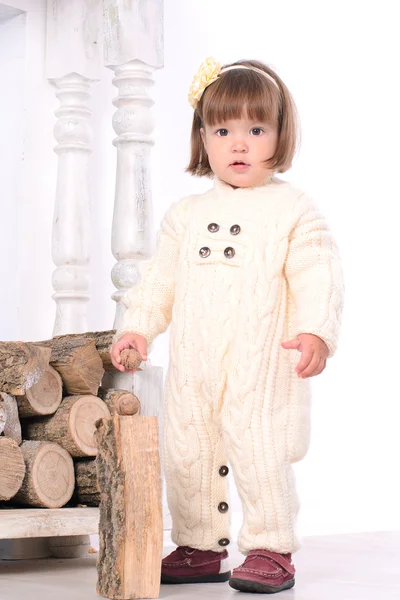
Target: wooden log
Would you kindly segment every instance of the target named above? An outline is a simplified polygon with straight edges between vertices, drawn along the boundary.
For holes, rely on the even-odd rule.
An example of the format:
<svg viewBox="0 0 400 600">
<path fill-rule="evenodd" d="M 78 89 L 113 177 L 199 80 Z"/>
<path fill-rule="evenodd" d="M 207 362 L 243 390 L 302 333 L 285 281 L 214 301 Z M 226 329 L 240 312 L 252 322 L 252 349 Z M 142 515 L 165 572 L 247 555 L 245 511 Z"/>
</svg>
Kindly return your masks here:
<svg viewBox="0 0 400 600">
<path fill-rule="evenodd" d="M 24 441 L 21 446 L 26 468 L 25 476 L 21 488 L 13 499 L 13 503 L 34 507 L 59 508 L 65 505 L 71 498 L 74 488 L 74 468 L 72 459 L 68 452 L 56 443 L 32 441 Z"/>
<path fill-rule="evenodd" d="M 125 390 L 119 390 L 111 388 L 108 389 L 100 387 L 98 391 L 98 395 L 106 404 L 110 411 L 111 416 L 113 416 L 115 412 L 120 415 L 124 415 L 126 416 L 140 413 L 140 402 L 136 395 Z"/>
<path fill-rule="evenodd" d="M 19 445 L 21 444 L 22 440 L 21 426 L 19 418 L 17 400 L 12 396 L 4 392 L 0 392 L 0 412 L 2 407 L 4 409 L 5 419 L 3 430 L 3 435 L 15 441 Z"/>
<path fill-rule="evenodd" d="M 23 482 L 26 470 L 22 450 L 14 440 L 2 436 L 0 439 L 0 501 L 6 501 L 10 499 L 18 492 Z"/>
<path fill-rule="evenodd" d="M 67 334 L 53 339 L 65 340 L 82 339 L 92 339 L 101 358 L 104 370 L 109 371 L 116 371 L 111 361 L 110 354 L 110 348 L 113 342 L 112 341 L 117 330 L 107 330 L 109 331 L 91 332 L 86 332 L 82 334 Z"/>
<path fill-rule="evenodd" d="M 161 480 L 158 444 L 158 417 L 126 416 L 115 415 L 112 419 L 105 419 L 97 423 L 97 436 L 99 451 L 96 461 L 100 494 L 99 555 L 97 563 L 98 574 L 97 593 L 105 597 L 115 599 L 158 598 L 160 589 L 163 531 L 162 521 Z"/>
<path fill-rule="evenodd" d="M 55 340 L 65 340 L 88 339 L 92 339 L 94 342 L 103 364 L 104 371 L 115 371 L 115 368 L 112 363 L 110 355 L 110 350 L 116 330 L 107 330 L 109 331 L 91 332 L 86 332 L 82 334 L 68 334 L 52 338 Z M 130 368 L 134 368 L 137 370 L 141 370 L 140 365 L 142 358 L 136 350 L 132 349 L 130 357 L 135 356 L 134 362 L 135 366 Z"/>
<path fill-rule="evenodd" d="M 24 439 L 29 439 L 37 441 L 50 441 L 58 443 L 74 457 L 96 456 L 97 450 L 94 434 L 95 430 L 95 424 L 98 419 L 110 417 L 110 412 L 106 405 L 100 398 L 90 395 L 72 396 L 64 398 L 57 412 L 52 416 L 26 420 L 23 425 Z"/>
<path fill-rule="evenodd" d="M 74 461 L 75 477 L 75 482 L 74 501 L 78 504 L 88 506 L 99 506 L 100 502 L 100 494 L 98 486 L 97 476 L 96 459 L 84 460 Z"/>
<path fill-rule="evenodd" d="M 80 337 L 69 339 L 65 336 L 36 343 L 40 346 L 51 349 L 50 363 L 58 372 L 61 375 L 66 391 L 69 395 L 88 394 L 96 395 L 99 386 L 104 373 L 101 359 L 97 351 L 93 340 Z"/>
<path fill-rule="evenodd" d="M 37 383 L 27 390 L 25 394 L 17 398 L 18 406 L 18 410 L 20 417 L 30 417 L 54 414 L 60 405 L 62 398 L 63 385 L 61 377 L 57 371 L 53 367 L 49 366 Z"/>
<path fill-rule="evenodd" d="M 15 395 L 22 395 L 38 381 L 48 367 L 51 352 L 46 348 L 39 345 L 20 342 L 0 342 L 0 391 L 6 392 Z"/>
</svg>

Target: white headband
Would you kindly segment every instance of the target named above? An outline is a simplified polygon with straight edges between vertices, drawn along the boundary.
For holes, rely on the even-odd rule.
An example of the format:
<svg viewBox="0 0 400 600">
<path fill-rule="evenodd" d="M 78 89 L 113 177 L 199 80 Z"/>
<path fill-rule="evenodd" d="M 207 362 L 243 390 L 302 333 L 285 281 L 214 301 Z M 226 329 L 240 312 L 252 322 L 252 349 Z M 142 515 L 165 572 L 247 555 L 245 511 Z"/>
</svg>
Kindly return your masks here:
<svg viewBox="0 0 400 600">
<path fill-rule="evenodd" d="M 273 77 L 263 70 L 256 67 L 250 67 L 243 65 L 233 65 L 221 69 L 220 63 L 212 57 L 208 57 L 202 64 L 193 79 L 188 96 L 189 101 L 192 107 L 195 108 L 206 88 L 212 83 L 218 79 L 220 75 L 230 70 L 237 69 L 245 69 L 252 70 L 261 74 L 270 80 L 277 88 L 279 91 L 279 86 Z"/>
</svg>

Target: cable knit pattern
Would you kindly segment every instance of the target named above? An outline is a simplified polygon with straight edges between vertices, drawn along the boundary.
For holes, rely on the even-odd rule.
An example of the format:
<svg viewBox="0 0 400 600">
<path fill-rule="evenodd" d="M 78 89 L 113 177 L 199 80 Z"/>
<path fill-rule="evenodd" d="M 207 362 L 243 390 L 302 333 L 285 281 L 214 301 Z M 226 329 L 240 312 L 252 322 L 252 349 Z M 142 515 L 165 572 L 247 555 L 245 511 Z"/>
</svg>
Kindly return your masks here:
<svg viewBox="0 0 400 600">
<path fill-rule="evenodd" d="M 116 339 L 126 331 L 141 333 L 150 342 L 170 325 L 170 360 L 165 387 L 163 455 L 167 485 L 168 500 L 173 522 L 172 538 L 175 543 L 206 550 L 222 551 L 220 541 L 229 537 L 230 511 L 221 513 L 218 508 L 221 502 L 229 502 L 225 478 L 218 473 L 221 466 L 230 463 L 243 507 L 243 524 L 239 537 L 239 548 L 244 554 L 259 548 L 281 553 L 295 552 L 300 546 L 294 529 L 299 508 L 292 465 L 306 455 L 310 438 L 310 380 L 298 379 L 295 369 L 301 353 L 283 349 L 280 344 L 303 332 L 316 334 L 325 341 L 332 357 L 336 351 L 340 326 L 344 288 L 338 250 L 323 216 L 310 198 L 290 184 L 275 179 L 259 187 L 234 189 L 217 178 L 213 189 L 201 195 L 187 197 L 173 204 L 162 221 L 155 255 L 141 268 L 141 280 L 125 297 L 127 309 Z"/>
</svg>

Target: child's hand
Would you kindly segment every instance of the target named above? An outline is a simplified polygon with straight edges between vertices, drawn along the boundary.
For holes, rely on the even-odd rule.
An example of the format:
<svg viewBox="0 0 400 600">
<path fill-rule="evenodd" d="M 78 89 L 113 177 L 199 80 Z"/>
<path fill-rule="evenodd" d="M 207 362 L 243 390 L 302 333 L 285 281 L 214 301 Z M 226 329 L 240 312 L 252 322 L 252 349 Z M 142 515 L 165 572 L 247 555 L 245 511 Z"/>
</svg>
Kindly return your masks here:
<svg viewBox="0 0 400 600">
<path fill-rule="evenodd" d="M 315 376 L 321 373 L 326 368 L 326 360 L 329 353 L 329 349 L 323 340 L 317 336 L 312 334 L 304 333 L 297 336 L 297 338 L 286 342 L 281 343 L 282 347 L 286 349 L 296 349 L 302 353 L 301 359 L 296 367 L 296 371 L 299 377 L 304 378 Z"/>
<path fill-rule="evenodd" d="M 139 353 L 144 361 L 147 360 L 147 342 L 146 338 L 139 334 L 131 333 L 125 333 L 118 341 L 111 346 L 110 355 L 113 366 L 118 370 L 122 372 L 127 372 L 134 373 L 137 369 L 128 370 L 121 363 L 120 353 L 125 349 L 136 349 Z"/>
</svg>

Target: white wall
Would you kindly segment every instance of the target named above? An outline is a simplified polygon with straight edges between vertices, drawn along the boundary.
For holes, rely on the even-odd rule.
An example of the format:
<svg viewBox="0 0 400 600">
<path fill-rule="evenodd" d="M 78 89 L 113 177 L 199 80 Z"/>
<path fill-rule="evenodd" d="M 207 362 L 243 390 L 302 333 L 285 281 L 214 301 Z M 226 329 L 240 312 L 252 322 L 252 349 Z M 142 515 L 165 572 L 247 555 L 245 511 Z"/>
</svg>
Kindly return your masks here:
<svg viewBox="0 0 400 600">
<path fill-rule="evenodd" d="M 396 23 L 396 3 L 386 0 L 379 3 L 339 0 L 329 3 L 312 0 L 271 2 L 264 0 L 249 0 L 245 3 L 234 0 L 177 0 L 165 3 L 165 68 L 157 73 L 154 92 L 156 120 L 156 145 L 152 153 L 154 215 L 157 226 L 170 203 L 183 195 L 208 188 L 209 181 L 196 180 L 183 173 L 188 157 L 192 111 L 187 101 L 187 90 L 201 61 L 210 54 L 224 62 L 247 57 L 262 59 L 274 67 L 290 88 L 298 106 L 302 122 L 303 144 L 292 170 L 284 176 L 313 195 L 327 217 L 341 249 L 346 285 L 346 300 L 340 348 L 324 373 L 314 380 L 313 444 L 305 460 L 295 467 L 302 506 L 299 523 L 301 534 L 392 529 L 400 528 L 396 441 L 400 418 L 397 364 L 399 329 L 397 314 L 397 224 L 399 216 L 399 189 L 397 183 L 400 132 L 398 70 L 399 44 Z M 39 339 L 51 335 L 55 308 L 52 300 L 50 243 L 56 163 L 52 133 L 56 100 L 44 77 L 44 15 L 40 15 L 45 0 L 30 2 L 33 12 L 28 24 L 27 51 L 28 56 L 24 187 L 22 205 L 20 281 L 21 293 L 19 332 L 22 339 Z M 92 293 L 89 328 L 111 328 L 114 312 L 113 302 L 109 299 L 113 289 L 109 274 L 114 261 L 110 249 L 116 149 L 110 144 L 114 134 L 110 121 L 115 108 L 110 104 L 117 91 L 111 84 L 112 73 L 105 70 L 103 80 L 95 86 L 96 97 L 92 100 L 95 143 L 91 166 L 93 230 Z M 167 366 L 168 332 L 156 340 L 152 363 Z M 232 508 L 239 509 L 236 497 Z"/>
<path fill-rule="evenodd" d="M 19 333 L 19 299 L 16 303 L 16 295 L 18 296 L 20 278 L 20 256 L 21 242 L 20 231 L 21 175 L 24 149 L 23 140 L 24 129 L 22 116 L 24 107 L 25 69 L 25 31 L 26 21 L 25 14 L 20 14 L 14 9 L 2 10 L 0 4 L 0 76 L 2 84 L 2 92 L 0 96 L 0 172 L 1 183 L 0 204 L 0 255 L 2 259 L 0 263 L 1 298 L 1 314 L 5 317 L 1 319 L 0 339 L 15 339 Z"/>
</svg>

